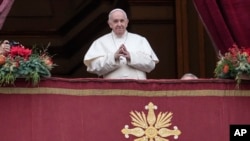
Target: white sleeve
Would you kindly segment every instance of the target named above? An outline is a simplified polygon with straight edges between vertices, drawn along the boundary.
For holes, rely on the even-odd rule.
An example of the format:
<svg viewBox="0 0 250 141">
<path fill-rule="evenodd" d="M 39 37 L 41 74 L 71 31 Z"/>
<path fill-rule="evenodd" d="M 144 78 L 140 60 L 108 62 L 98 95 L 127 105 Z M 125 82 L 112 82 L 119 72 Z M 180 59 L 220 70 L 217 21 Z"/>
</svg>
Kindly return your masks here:
<svg viewBox="0 0 250 141">
<path fill-rule="evenodd" d="M 148 73 L 152 71 L 155 67 L 156 63 L 152 58 L 151 56 L 142 52 L 138 52 L 134 53 L 130 53 L 130 62 L 127 64 L 130 66 L 137 69 L 142 71 L 144 72 L 148 72 Z"/>
<path fill-rule="evenodd" d="M 130 52 L 130 63 L 129 61 L 128 65 L 139 70 L 146 72 L 150 72 L 154 69 L 156 65 L 159 61 L 159 60 L 152 49 L 150 45 L 146 39 L 147 38 L 143 38 L 141 48 L 143 48 L 139 51 L 135 52 Z"/>
<path fill-rule="evenodd" d="M 88 61 L 90 61 L 87 66 L 87 71 L 91 73 L 94 73 L 100 76 L 104 75 L 118 68 L 119 67 L 119 63 L 115 61 L 114 56 L 114 54 L 107 54 L 109 55 L 100 56 L 91 60 Z"/>
<path fill-rule="evenodd" d="M 84 57 L 83 63 L 86 65 L 87 69 L 88 72 L 96 74 L 100 76 L 108 73 L 109 72 L 114 70 L 119 67 L 119 63 L 115 61 L 114 55 L 113 51 L 109 49 L 109 47 L 110 45 L 108 41 L 107 44 L 104 45 L 102 40 L 98 40 L 94 41 L 87 52 Z"/>
</svg>

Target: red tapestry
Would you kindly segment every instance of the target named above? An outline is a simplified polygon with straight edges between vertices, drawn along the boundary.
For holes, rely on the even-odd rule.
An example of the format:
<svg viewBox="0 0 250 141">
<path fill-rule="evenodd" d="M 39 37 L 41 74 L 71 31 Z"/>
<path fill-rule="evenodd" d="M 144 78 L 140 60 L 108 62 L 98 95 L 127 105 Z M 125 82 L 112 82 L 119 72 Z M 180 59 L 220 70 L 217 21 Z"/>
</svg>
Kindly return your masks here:
<svg viewBox="0 0 250 141">
<path fill-rule="evenodd" d="M 121 132 L 127 124 L 129 130 L 138 127 L 131 124 L 132 120 L 130 116 L 131 112 L 135 112 L 144 113 L 147 117 L 150 111 L 144 108 L 151 102 L 155 105 L 154 113 L 156 119 L 162 113 L 173 113 L 168 126 L 164 128 L 171 130 L 177 129 L 181 132 L 178 136 L 178 140 L 207 141 L 229 141 L 229 124 L 250 124 L 250 86 L 248 82 L 242 82 L 241 89 L 235 89 L 235 82 L 228 80 L 206 79 L 196 80 L 148 80 L 144 81 L 128 80 L 79 79 L 70 79 L 50 78 L 52 79 L 42 80 L 39 87 L 33 87 L 21 80 L 13 87 L 0 87 L 0 136 L 2 141 L 131 141 L 148 135 L 146 129 L 140 128 L 146 132 L 139 137 L 129 134 L 129 138 L 125 138 L 125 135 Z M 174 140 L 174 135 L 169 135 L 164 139 Z M 151 123 L 147 119 L 147 124 Z"/>
</svg>

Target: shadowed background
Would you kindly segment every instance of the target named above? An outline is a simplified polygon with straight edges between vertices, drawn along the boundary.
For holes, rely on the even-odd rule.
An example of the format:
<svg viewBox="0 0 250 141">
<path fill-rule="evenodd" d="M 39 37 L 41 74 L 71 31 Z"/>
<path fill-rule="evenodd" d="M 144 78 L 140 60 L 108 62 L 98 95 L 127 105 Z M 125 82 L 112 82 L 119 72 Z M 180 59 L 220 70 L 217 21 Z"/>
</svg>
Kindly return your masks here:
<svg viewBox="0 0 250 141">
<path fill-rule="evenodd" d="M 21 42 L 24 46 L 29 47 L 35 44 L 40 44 L 47 45 L 50 41 L 51 45 L 49 50 L 50 54 L 54 55 L 53 60 L 58 66 L 52 70 L 52 76 L 63 77 L 98 77 L 85 71 L 86 69 L 82 62 L 83 57 L 92 42 L 97 38 L 110 31 L 106 21 L 108 12 L 114 8 L 119 7 L 127 11 L 130 21 L 128 30 L 140 34 L 146 37 L 159 58 L 160 62 L 156 67 L 156 69 L 149 74 L 147 78 L 154 79 L 163 79 L 180 78 L 184 73 L 191 72 L 202 78 L 209 78 L 214 76 L 213 72 L 217 60 L 216 56 L 216 52 L 202 24 L 194 7 L 192 0 L 94 0 L 66 0 L 62 1 L 56 0 L 24 0 L 20 1 L 16 0 L 13 4 L 2 28 L 0 31 L 0 40 L 7 39 Z"/>
</svg>

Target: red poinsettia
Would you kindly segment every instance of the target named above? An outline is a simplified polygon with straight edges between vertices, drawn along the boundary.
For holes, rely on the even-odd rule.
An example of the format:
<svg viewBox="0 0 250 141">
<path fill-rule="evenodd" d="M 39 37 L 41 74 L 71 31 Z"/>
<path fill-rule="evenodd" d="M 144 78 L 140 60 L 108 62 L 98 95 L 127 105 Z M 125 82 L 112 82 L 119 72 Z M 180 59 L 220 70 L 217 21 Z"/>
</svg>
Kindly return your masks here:
<svg viewBox="0 0 250 141">
<path fill-rule="evenodd" d="M 24 59 L 28 59 L 28 57 L 32 54 L 32 50 L 26 48 L 23 46 L 19 45 L 17 46 L 12 46 L 10 51 L 10 55 L 13 59 L 14 58 L 17 56 L 23 57 Z"/>
<path fill-rule="evenodd" d="M 238 47 L 238 45 L 234 44 L 233 44 L 224 55 L 220 54 L 219 55 L 219 62 L 218 60 L 214 73 L 215 71 L 215 76 L 219 78 L 234 78 L 236 79 L 238 84 L 239 84 L 242 78 L 242 76 L 246 76 L 250 77 L 250 47 Z"/>
<path fill-rule="evenodd" d="M 51 75 L 50 71 L 55 65 L 52 60 L 52 59 L 48 53 L 47 50 L 50 44 L 49 43 L 45 49 L 44 50 L 44 46 L 40 46 L 34 45 L 32 49 L 29 49 L 17 42 L 12 42 L 16 44 L 11 46 L 10 50 L 6 56 L 0 56 L 0 86 L 5 84 L 9 85 L 10 84 L 14 84 L 15 80 L 19 77 L 23 77 L 27 79 L 25 80 L 31 81 L 33 85 L 35 85 L 39 83 L 41 77 L 50 77 Z"/>
<path fill-rule="evenodd" d="M 243 53 L 247 56 L 249 56 L 250 54 L 250 48 L 247 48 L 243 47 L 242 52 Z"/>
</svg>

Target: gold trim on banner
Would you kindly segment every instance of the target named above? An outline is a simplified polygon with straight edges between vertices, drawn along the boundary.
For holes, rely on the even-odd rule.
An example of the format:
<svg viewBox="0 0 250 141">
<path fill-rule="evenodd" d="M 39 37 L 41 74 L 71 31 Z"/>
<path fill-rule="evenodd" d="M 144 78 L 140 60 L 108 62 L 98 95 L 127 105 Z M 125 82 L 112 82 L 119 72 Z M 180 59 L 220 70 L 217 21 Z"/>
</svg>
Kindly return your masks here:
<svg viewBox="0 0 250 141">
<path fill-rule="evenodd" d="M 133 141 L 167 141 L 167 139 L 164 139 L 170 136 L 174 136 L 175 139 L 178 139 L 178 137 L 181 133 L 181 132 L 175 125 L 173 130 L 172 130 L 168 128 L 172 125 L 171 121 L 173 113 L 169 112 L 163 112 L 165 113 L 160 112 L 156 117 L 154 110 L 158 107 L 151 102 L 144 108 L 149 111 L 148 112 L 147 117 L 144 112 L 131 111 L 130 114 L 132 120 L 131 124 L 136 127 L 129 130 L 128 125 L 124 125 L 126 126 L 120 131 L 126 136 L 124 137 L 129 138 L 129 134 L 135 136 L 140 138 L 138 138 Z"/>
<path fill-rule="evenodd" d="M 30 88 L 10 87 L 4 87 L 0 88 L 0 94 L 56 94 L 63 95 L 84 96 L 134 96 L 143 96 L 152 97 L 167 96 L 171 97 L 172 96 L 250 96 L 250 90 L 162 90 L 158 91 L 140 90 L 119 89 L 76 89 L 58 88 L 38 87 L 34 88 Z"/>
</svg>

